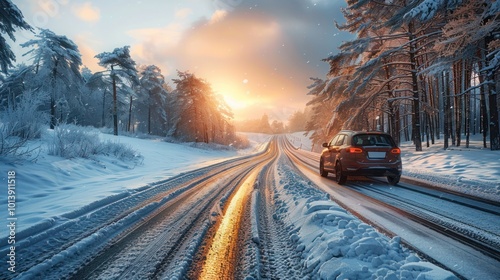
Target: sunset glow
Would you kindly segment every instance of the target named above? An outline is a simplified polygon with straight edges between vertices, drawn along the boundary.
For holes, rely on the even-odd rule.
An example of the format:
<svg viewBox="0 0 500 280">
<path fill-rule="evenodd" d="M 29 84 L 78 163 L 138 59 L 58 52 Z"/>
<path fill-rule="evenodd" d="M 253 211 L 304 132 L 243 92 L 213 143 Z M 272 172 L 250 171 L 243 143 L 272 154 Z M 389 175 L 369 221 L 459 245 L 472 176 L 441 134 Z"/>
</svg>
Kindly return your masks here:
<svg viewBox="0 0 500 280">
<path fill-rule="evenodd" d="M 154 1 L 152 5 L 142 1 L 122 2 L 117 0 L 105 1 L 87 1 L 83 4 L 69 1 L 34 1 L 20 0 L 15 2 L 23 12 L 27 22 L 36 27 L 47 28 L 76 42 L 81 52 L 84 65 L 95 72 L 102 70 L 94 56 L 99 53 L 112 50 L 117 47 L 130 46 L 131 54 L 137 65 L 157 65 L 168 82 L 176 76 L 177 71 L 188 71 L 210 83 L 215 92 L 224 96 L 226 101 L 232 108 L 236 119 L 259 118 L 265 113 L 272 119 L 286 120 L 294 111 L 303 109 L 309 99 L 307 87 L 310 83 L 309 77 L 323 77 L 329 66 L 320 60 L 330 55 L 339 42 L 338 33 L 333 23 L 334 15 L 344 3 L 316 2 L 305 0 L 299 3 L 290 2 L 255 0 L 233 1 L 220 0 L 202 1 Z M 33 34 L 25 32 L 17 37 L 21 43 L 32 38 Z M 14 48 L 20 59 L 26 50 Z"/>
</svg>

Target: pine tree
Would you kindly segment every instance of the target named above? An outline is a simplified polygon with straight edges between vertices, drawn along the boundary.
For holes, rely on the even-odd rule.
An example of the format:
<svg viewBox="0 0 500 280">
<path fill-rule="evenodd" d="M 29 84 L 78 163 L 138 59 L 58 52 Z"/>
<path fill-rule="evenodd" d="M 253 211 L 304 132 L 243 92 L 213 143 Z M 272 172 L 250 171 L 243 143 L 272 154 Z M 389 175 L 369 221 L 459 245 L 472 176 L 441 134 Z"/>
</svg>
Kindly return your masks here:
<svg viewBox="0 0 500 280">
<path fill-rule="evenodd" d="M 24 55 L 31 55 L 33 62 L 33 69 L 38 80 L 35 85 L 50 94 L 50 100 L 49 109 L 51 117 L 50 128 L 53 129 L 56 124 L 57 120 L 64 121 L 69 112 L 69 99 L 79 95 L 79 88 L 83 82 L 80 71 L 80 67 L 82 64 L 81 55 L 76 44 L 65 36 L 57 35 L 53 32 L 47 29 L 40 29 L 40 33 L 35 37 L 39 37 L 20 45 L 23 47 L 30 47 L 34 48 Z"/>
<path fill-rule="evenodd" d="M 113 121 L 114 135 L 118 135 L 118 121 L 117 84 L 129 83 L 132 85 L 139 83 L 137 73 L 135 66 L 136 65 L 135 61 L 131 59 L 129 46 L 125 46 L 121 48 L 116 48 L 111 52 L 104 52 L 95 56 L 99 61 L 99 65 L 107 69 L 112 82 L 113 102 Z"/>
<path fill-rule="evenodd" d="M 0 103 L 1 107 L 14 109 L 22 96 L 22 94 L 29 91 L 33 89 L 31 85 L 32 81 L 35 81 L 34 77 L 33 68 L 30 66 L 23 65 L 19 65 L 15 67 L 10 69 L 7 74 L 8 74 L 3 80 L 0 85 Z"/>
<path fill-rule="evenodd" d="M 423 135 L 427 136 L 427 143 L 439 136 L 442 120 L 444 119 L 445 148 L 450 136 L 454 145 L 460 145 L 462 134 L 466 134 L 466 146 L 470 131 L 471 119 L 476 105 L 480 110 L 484 134 L 490 129 L 490 142 L 493 150 L 500 145 L 500 132 L 498 122 L 498 109 L 496 89 L 500 65 L 500 6 L 497 1 L 404 0 L 384 1 L 348 0 L 348 8 L 343 12 L 347 22 L 337 28 L 356 34 L 357 38 L 341 45 L 339 53 L 326 59 L 330 64 L 330 70 L 325 81 L 317 80 L 310 94 L 315 95 L 309 105 L 316 106 L 333 106 L 333 110 L 328 114 L 331 118 L 326 126 L 328 133 L 342 128 L 351 129 L 387 129 L 398 142 L 400 132 L 408 140 L 411 131 L 416 150 L 422 150 Z M 471 101 L 478 90 L 480 91 L 480 107 Z M 473 83 L 473 73 L 479 79 L 479 84 Z M 319 108 L 315 107 L 313 117 L 317 119 Z M 310 121 L 307 128 L 314 127 L 315 122 Z M 488 96 L 489 114 L 485 110 Z"/>
<path fill-rule="evenodd" d="M 145 92 L 146 100 L 143 100 L 147 107 L 147 133 L 151 135 L 154 130 L 158 133 L 167 129 L 166 124 L 168 119 L 167 104 L 167 92 L 164 86 L 165 82 L 165 78 L 161 73 L 161 69 L 154 65 L 143 66 L 140 72 L 140 79 L 141 87 Z M 158 128 L 152 128 L 152 122 L 156 124 L 160 124 Z"/>
<path fill-rule="evenodd" d="M 100 104 L 100 113 L 98 114 L 100 117 L 100 121 L 93 124 L 94 126 L 99 127 L 106 127 L 106 120 L 108 116 L 108 113 L 112 111 L 112 106 L 110 106 L 111 103 L 107 102 L 106 99 L 107 96 L 112 97 L 112 82 L 110 77 L 103 72 L 96 72 L 89 77 L 85 80 L 85 84 L 86 88 L 90 91 L 90 94 L 101 94 L 100 102 L 95 102 L 95 104 Z"/>
<path fill-rule="evenodd" d="M 475 87 L 470 86 L 474 65 L 480 65 L 479 73 L 481 102 L 485 101 L 485 96 L 489 97 L 489 108 L 490 116 L 488 129 L 483 127 L 484 139 L 489 128 L 491 150 L 500 150 L 500 129 L 498 115 L 499 108 L 497 103 L 496 76 L 500 67 L 500 40 L 498 36 L 500 32 L 500 6 L 497 1 L 478 0 L 470 0 L 459 2 L 442 0 L 436 4 L 444 11 L 454 11 L 446 14 L 446 23 L 443 28 L 443 34 L 440 44 L 436 44 L 435 49 L 442 54 L 444 61 L 454 69 L 454 93 L 456 118 L 455 116 L 456 128 L 455 137 L 459 146 L 460 141 L 462 114 L 466 116 L 471 106 L 457 107 L 467 103 L 462 101 Z M 417 7 L 407 16 L 415 16 L 427 14 L 421 11 L 425 1 Z M 487 118 L 486 106 L 482 103 L 483 111 L 483 119 Z"/>
<path fill-rule="evenodd" d="M 7 69 L 13 66 L 12 64 L 15 60 L 15 56 L 10 47 L 3 36 L 5 33 L 9 36 L 11 40 L 15 41 L 14 33 L 16 29 L 32 30 L 32 27 L 25 21 L 21 11 L 9 0 L 0 0 L 0 71 L 7 73 Z"/>
<path fill-rule="evenodd" d="M 229 119 L 233 117 L 230 109 L 221 98 L 214 94 L 209 83 L 188 72 L 184 72 L 178 71 L 179 79 L 172 79 L 176 87 L 175 92 L 178 110 L 175 113 L 174 121 L 168 134 L 185 141 L 203 142 L 205 143 L 216 142 L 222 144 L 228 144 L 236 138 L 234 134 L 234 128 L 229 123 Z"/>
</svg>

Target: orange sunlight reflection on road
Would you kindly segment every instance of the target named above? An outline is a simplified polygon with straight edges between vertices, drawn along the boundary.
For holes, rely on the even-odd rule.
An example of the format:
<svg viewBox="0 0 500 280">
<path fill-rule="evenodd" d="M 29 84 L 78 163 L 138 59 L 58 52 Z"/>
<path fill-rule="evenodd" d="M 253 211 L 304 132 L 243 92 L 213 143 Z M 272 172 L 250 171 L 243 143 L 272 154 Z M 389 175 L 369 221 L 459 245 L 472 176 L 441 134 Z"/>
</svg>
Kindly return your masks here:
<svg viewBox="0 0 500 280">
<path fill-rule="evenodd" d="M 239 228 L 245 205 L 250 195 L 259 170 L 255 169 L 243 183 L 232 198 L 225 214 L 221 221 L 208 253 L 200 275 L 199 279 L 232 279 L 234 275 L 233 264 L 236 258 Z"/>
</svg>

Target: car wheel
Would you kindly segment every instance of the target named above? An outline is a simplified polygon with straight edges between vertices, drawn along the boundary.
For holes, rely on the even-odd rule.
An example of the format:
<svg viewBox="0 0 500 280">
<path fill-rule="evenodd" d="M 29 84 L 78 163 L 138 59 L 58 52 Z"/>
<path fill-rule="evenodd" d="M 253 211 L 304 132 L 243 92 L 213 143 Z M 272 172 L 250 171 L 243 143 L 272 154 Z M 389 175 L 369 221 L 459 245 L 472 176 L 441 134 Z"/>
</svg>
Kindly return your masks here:
<svg viewBox="0 0 500 280">
<path fill-rule="evenodd" d="M 400 179 L 401 176 L 399 175 L 395 176 L 387 176 L 387 180 L 390 185 L 395 185 L 399 183 Z"/>
<path fill-rule="evenodd" d="M 343 174 L 342 169 L 341 163 L 339 162 L 338 162 L 335 167 L 335 178 L 337 183 L 340 184 L 345 184 L 347 180 L 347 176 Z"/>
</svg>

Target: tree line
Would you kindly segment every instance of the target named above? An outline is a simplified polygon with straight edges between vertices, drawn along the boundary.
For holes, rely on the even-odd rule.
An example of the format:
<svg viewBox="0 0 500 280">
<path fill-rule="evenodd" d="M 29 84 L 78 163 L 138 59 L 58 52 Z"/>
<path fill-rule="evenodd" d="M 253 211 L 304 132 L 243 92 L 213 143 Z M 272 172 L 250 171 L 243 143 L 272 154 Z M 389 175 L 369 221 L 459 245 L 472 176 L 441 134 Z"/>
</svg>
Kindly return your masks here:
<svg viewBox="0 0 500 280">
<path fill-rule="evenodd" d="M 287 120 L 286 125 L 283 121 L 277 120 L 270 120 L 268 115 L 264 114 L 260 119 L 251 119 L 236 121 L 234 123 L 238 131 L 245 132 L 257 133 L 272 134 L 277 134 L 299 132 L 303 132 L 305 129 L 310 114 L 310 110 L 307 108 L 302 111 L 296 111 L 290 115 Z"/>
<path fill-rule="evenodd" d="M 325 79 L 313 78 L 309 93 L 313 98 L 308 104 L 313 112 L 306 129 L 314 142 L 320 142 L 342 129 L 367 130 L 380 130 L 388 132 L 399 142 L 413 140 L 417 151 L 421 151 L 424 142 L 428 146 L 442 136 L 445 150 L 450 145 L 461 146 L 464 141 L 467 148 L 471 134 L 482 134 L 484 148 L 489 143 L 491 150 L 500 150 L 499 106 L 500 102 L 497 90 L 499 83 L 500 53 L 500 1 L 480 0 L 451 1 L 447 0 L 423 0 L 413 1 L 403 0 L 381 1 L 347 0 L 348 7 L 343 11 L 346 20 L 345 24 L 337 24 L 338 29 L 352 33 L 356 38 L 340 45 L 338 53 L 323 60 L 330 64 L 330 70 Z"/>
<path fill-rule="evenodd" d="M 76 44 L 70 39 L 46 29 L 39 29 L 34 38 L 20 45 L 27 50 L 25 54 L 30 60 L 29 64 L 12 65 L 16 58 L 2 36 L 5 32 L 14 40 L 14 29 L 35 30 L 23 20 L 22 14 L 10 0 L 0 0 L 0 7 L 6 11 L 0 15 L 0 44 L 2 44 L 0 51 L 0 100 L 2 143 L 8 136 L 35 138 L 40 136 L 40 126 L 47 125 L 54 129 L 58 124 L 71 123 L 87 126 L 112 128 L 114 134 L 118 135 L 120 131 L 127 132 L 138 132 L 175 138 L 181 141 L 215 143 L 226 145 L 235 144 L 238 140 L 232 123 L 233 113 L 222 97 L 214 92 L 208 82 L 187 71 L 177 71 L 178 78 L 173 79 L 174 89 L 166 82 L 160 68 L 154 65 L 137 65 L 131 56 L 128 46 L 115 48 L 113 51 L 100 53 L 95 56 L 103 70 L 95 73 L 82 65 L 81 55 Z M 24 114 L 35 126 L 28 128 L 16 118 Z"/>
</svg>

